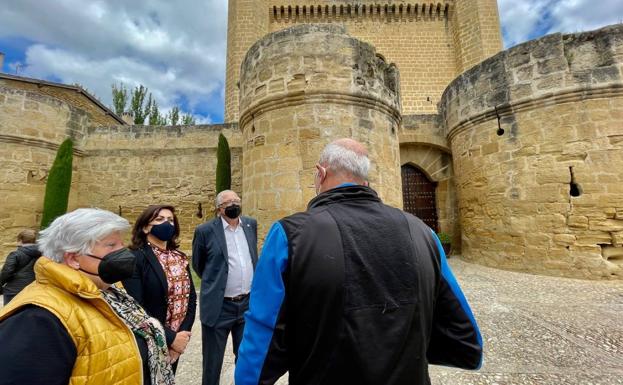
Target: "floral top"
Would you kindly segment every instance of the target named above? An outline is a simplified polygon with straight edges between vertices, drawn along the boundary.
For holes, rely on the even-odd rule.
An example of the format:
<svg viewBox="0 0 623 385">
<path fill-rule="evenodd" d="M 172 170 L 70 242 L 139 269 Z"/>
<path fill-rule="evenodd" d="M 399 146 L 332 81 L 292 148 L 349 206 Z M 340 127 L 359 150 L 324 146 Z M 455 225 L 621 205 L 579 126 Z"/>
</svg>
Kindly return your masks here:
<svg viewBox="0 0 623 385">
<path fill-rule="evenodd" d="M 154 253 L 164 270 L 168 285 L 168 305 L 165 326 L 170 329 L 177 332 L 186 315 L 188 310 L 189 298 L 191 287 L 191 283 L 188 271 L 188 260 L 185 254 L 177 250 L 163 250 L 152 244 L 150 244 Z"/>
</svg>

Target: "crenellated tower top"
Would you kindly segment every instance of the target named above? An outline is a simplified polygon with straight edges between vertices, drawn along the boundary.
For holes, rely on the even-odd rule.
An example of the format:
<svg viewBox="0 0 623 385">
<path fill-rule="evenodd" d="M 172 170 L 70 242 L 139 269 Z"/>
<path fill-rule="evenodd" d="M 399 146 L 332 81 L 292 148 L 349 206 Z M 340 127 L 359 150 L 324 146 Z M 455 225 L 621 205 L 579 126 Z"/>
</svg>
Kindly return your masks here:
<svg viewBox="0 0 623 385">
<path fill-rule="evenodd" d="M 229 0 L 227 65 L 225 107 L 225 121 L 230 122 L 239 121 L 239 76 L 242 59 L 249 48 L 266 34 L 284 29 L 297 24 L 334 23 L 344 26 L 350 35 L 373 45 L 381 57 L 396 64 L 401 74 L 401 91 L 404 114 L 416 114 L 437 113 L 436 106 L 446 86 L 458 75 L 501 50 L 502 44 L 496 0 L 447 0 L 434 2 L 401 0 L 372 1 L 332 0 Z"/>
</svg>

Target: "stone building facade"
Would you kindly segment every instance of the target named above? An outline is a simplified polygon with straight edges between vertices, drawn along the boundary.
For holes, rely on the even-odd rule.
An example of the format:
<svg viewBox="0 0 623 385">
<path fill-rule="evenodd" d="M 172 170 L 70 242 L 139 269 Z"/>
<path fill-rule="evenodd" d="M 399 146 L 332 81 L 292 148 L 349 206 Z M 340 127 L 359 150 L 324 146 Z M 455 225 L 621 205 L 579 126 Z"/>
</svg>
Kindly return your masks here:
<svg viewBox="0 0 623 385">
<path fill-rule="evenodd" d="M 169 203 L 177 206 L 182 228 L 182 250 L 189 252 L 193 227 L 212 217 L 217 137 L 222 131 L 232 147 L 233 189 L 242 194 L 245 212 L 258 218 L 262 240 L 271 221 L 303 208 L 313 195 L 314 165 L 323 146 L 334 138 L 349 136 L 364 142 L 370 150 L 373 163 L 370 183 L 387 203 L 416 212 L 432 227 L 452 235 L 454 253 L 475 262 L 508 269 L 585 278 L 623 278 L 623 125 L 623 25 L 591 32 L 567 35 L 554 34 L 502 52 L 496 2 L 492 0 L 448 0 L 434 4 L 403 1 L 372 1 L 230 0 L 229 8 L 225 125 L 158 127 L 128 125 L 79 88 L 0 74 L 0 186 L 7 215 L 0 220 L 0 260 L 14 245 L 14 237 L 21 228 L 38 226 L 45 179 L 58 145 L 68 136 L 75 140 L 74 176 L 69 208 L 95 206 L 115 211 L 132 221 L 150 203 Z"/>
</svg>

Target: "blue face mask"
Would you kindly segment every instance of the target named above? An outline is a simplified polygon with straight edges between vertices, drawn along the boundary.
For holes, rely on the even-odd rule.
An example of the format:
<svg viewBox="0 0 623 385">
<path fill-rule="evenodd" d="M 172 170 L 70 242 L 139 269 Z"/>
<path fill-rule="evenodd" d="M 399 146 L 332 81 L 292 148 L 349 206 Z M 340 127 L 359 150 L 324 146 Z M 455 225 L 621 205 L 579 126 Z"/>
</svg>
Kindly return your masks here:
<svg viewBox="0 0 623 385">
<path fill-rule="evenodd" d="M 166 220 L 165 222 L 157 225 L 153 225 L 150 231 L 152 235 L 161 240 L 167 242 L 171 240 L 175 233 L 175 226 Z"/>
</svg>

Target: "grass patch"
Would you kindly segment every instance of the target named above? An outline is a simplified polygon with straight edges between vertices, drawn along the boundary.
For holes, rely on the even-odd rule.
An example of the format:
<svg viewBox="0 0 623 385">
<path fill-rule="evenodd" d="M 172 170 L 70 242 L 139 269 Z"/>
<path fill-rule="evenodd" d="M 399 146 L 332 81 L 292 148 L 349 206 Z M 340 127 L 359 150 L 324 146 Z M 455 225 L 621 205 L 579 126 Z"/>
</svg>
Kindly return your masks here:
<svg viewBox="0 0 623 385">
<path fill-rule="evenodd" d="M 199 290 L 200 289 L 201 279 L 191 267 L 191 274 L 192 278 L 195 288 L 195 290 Z"/>
</svg>

